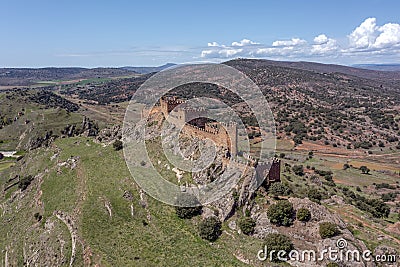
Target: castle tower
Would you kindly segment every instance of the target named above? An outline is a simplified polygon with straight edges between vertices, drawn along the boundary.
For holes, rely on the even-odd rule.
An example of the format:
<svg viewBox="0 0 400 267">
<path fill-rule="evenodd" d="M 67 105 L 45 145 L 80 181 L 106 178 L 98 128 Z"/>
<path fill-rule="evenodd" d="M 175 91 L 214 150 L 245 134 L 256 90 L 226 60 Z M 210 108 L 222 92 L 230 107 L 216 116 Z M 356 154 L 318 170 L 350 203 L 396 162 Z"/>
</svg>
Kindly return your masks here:
<svg viewBox="0 0 400 267">
<path fill-rule="evenodd" d="M 237 138 L 238 133 L 237 128 L 237 124 L 234 122 L 232 122 L 228 124 L 224 124 L 224 128 L 225 127 L 229 138 L 228 139 L 228 146 L 231 151 L 230 152 L 232 157 L 236 156 L 238 153 L 237 141 L 238 137 Z"/>
</svg>

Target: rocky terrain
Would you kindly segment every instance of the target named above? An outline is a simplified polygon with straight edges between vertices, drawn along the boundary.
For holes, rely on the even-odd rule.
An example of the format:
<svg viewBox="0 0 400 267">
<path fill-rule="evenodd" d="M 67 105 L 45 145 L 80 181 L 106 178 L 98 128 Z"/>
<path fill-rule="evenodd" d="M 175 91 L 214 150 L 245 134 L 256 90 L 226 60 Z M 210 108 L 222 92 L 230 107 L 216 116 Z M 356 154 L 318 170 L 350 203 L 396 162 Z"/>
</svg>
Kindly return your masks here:
<svg viewBox="0 0 400 267">
<path fill-rule="evenodd" d="M 399 86 L 395 73 L 379 73 L 329 65 L 248 60 L 241 59 L 225 63 L 247 74 L 260 87 L 270 104 L 275 116 L 278 137 L 276 155 L 281 161 L 281 182 L 252 190 L 253 164 L 240 167 L 241 180 L 220 200 L 195 209 L 179 209 L 155 200 L 136 184 L 124 161 L 121 118 L 128 99 L 151 74 L 138 77 L 68 84 L 55 88 L 0 91 L 0 152 L 15 151 L 15 157 L 3 156 L 0 161 L 0 266 L 189 266 L 393 266 L 364 261 L 352 262 L 337 260 L 271 262 L 258 260 L 257 253 L 267 244 L 286 244 L 293 249 L 321 251 L 329 247 L 336 248 L 339 241 L 346 242 L 345 250 L 371 250 L 374 255 L 397 254 L 400 249 L 400 177 Z M 162 114 L 154 114 L 148 122 L 145 140 L 149 156 L 156 169 L 175 184 L 199 186 L 217 180 L 227 171 L 223 149 L 217 149 L 215 161 L 204 170 L 192 174 L 173 166 L 162 152 L 160 134 L 163 118 Z M 256 152 L 262 141 L 248 107 L 226 89 L 207 84 L 189 84 L 176 89 L 172 94 L 182 97 L 202 96 L 221 97 L 238 112 L 246 124 L 250 139 L 252 152 Z M 171 147 L 174 153 L 181 153 L 189 160 L 198 159 L 200 151 L 208 145 L 204 139 L 181 134 L 180 147 Z"/>
</svg>

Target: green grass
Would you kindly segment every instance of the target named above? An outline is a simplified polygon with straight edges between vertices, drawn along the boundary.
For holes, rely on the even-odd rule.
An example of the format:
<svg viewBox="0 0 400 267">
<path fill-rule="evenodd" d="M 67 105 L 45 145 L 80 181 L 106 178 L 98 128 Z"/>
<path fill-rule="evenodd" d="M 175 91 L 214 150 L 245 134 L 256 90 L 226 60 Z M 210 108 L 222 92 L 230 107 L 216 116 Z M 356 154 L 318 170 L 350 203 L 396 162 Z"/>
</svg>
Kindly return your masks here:
<svg viewBox="0 0 400 267">
<path fill-rule="evenodd" d="M 13 162 L 0 162 L 0 171 L 2 171 L 11 167 L 15 165 L 15 163 Z"/>
<path fill-rule="evenodd" d="M 105 147 L 81 137 L 56 140 L 55 144 L 61 151 L 57 161 L 62 162 L 73 156 L 79 156 L 80 160 L 76 169 L 72 170 L 66 167 L 61 167 L 61 173 L 57 173 L 56 161 L 48 160 L 55 152 L 54 148 L 47 151 L 40 149 L 35 154 L 27 153 L 24 158 L 27 172 L 35 173 L 49 168 L 41 185 L 44 220 L 56 220 L 52 214 L 54 210 L 60 210 L 73 215 L 75 211 L 79 215 L 76 219 L 79 234 L 91 248 L 96 262 L 100 262 L 102 266 L 246 266 L 232 255 L 239 249 L 248 258 L 255 260 L 256 255 L 261 246 L 261 241 L 245 236 L 241 236 L 224 226 L 225 230 L 231 232 L 235 239 L 225 234 L 213 245 L 201 239 L 197 233 L 196 223 L 201 218 L 195 218 L 191 220 L 182 220 L 176 216 L 174 208 L 147 196 L 148 208 L 151 215 L 151 221 L 147 220 L 147 211 L 140 203 L 140 197 L 136 186 L 124 162 L 122 151 L 114 151 L 113 146 Z M 26 232 L 34 222 L 32 218 L 35 210 L 26 205 L 26 209 L 20 211 L 17 218 L 13 219 L 18 228 L 14 231 L 8 226 L 0 230 L 0 234 L 4 231 L 10 231 L 10 235 L 18 242 L 23 242 L 23 236 L 17 234 L 18 231 Z M 57 230 L 68 240 L 68 231 L 62 223 L 58 221 Z M 124 191 L 132 191 L 134 198 L 133 202 L 123 198 Z M 76 265 L 82 265 L 82 251 L 79 245 Z M 105 201 L 111 203 L 112 211 L 112 218 L 105 207 Z M 37 238 L 41 230 L 35 230 L 31 238 Z M 4 245 L 5 239 L 0 237 L 0 250 Z M 33 192 L 24 199 L 33 199 Z M 134 214 L 132 217 L 130 205 L 133 205 Z M 22 255 L 22 250 L 18 250 L 16 255 Z M 18 172 L 20 162 L 14 171 Z"/>
</svg>

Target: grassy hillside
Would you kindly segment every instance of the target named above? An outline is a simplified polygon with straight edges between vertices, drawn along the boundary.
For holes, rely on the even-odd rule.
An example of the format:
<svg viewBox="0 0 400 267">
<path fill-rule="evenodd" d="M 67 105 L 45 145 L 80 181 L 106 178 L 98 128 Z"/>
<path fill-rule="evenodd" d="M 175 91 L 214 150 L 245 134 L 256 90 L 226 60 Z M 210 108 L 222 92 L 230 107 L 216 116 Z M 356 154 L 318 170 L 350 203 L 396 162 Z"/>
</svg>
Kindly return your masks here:
<svg viewBox="0 0 400 267">
<path fill-rule="evenodd" d="M 79 238 L 77 252 L 76 265 L 82 265 L 85 258 L 105 266 L 190 266 L 240 266 L 245 265 L 233 256 L 239 252 L 254 259 L 261 245 L 261 241 L 235 233 L 225 225 L 224 230 L 227 234 L 213 244 L 203 240 L 197 235 L 196 224 L 199 219 L 183 220 L 178 218 L 173 207 L 161 203 L 145 195 L 141 199 L 140 194 L 126 167 L 121 152 L 117 152 L 111 147 L 104 147 L 83 137 L 61 139 L 57 140 L 53 146 L 46 150 L 40 149 L 27 155 L 24 160 L 11 169 L 3 176 L 3 181 L 23 169 L 27 173 L 44 175 L 41 182 L 36 178 L 23 194 L 23 202 L 15 201 L 4 206 L 16 211 L 6 210 L 1 218 L 0 237 L 1 235 L 0 250 L 19 244 L 23 247 L 29 246 L 29 242 L 33 242 L 43 234 L 45 225 L 50 221 L 56 222 L 57 228 L 53 232 L 62 237 L 66 244 L 64 248 L 64 258 L 65 264 L 69 262 L 71 243 L 66 226 L 53 215 L 55 210 L 68 214 L 77 226 Z M 4 193 L 1 203 L 9 203 L 14 194 L 21 196 L 14 188 L 14 193 Z M 23 258 L 22 248 L 8 254 L 17 258 L 20 263 Z M 40 223 L 36 223 L 34 215 L 38 211 L 43 217 Z M 24 240 L 27 228 L 34 233 L 28 240 Z M 47 246 L 56 248 L 59 244 L 50 240 Z M 131 192 L 131 199 L 124 197 L 126 192 Z M 77 165 L 71 169 L 71 163 L 75 161 Z M 5 223 L 12 219 L 13 225 Z M 4 255 L 0 255 L 0 261 L 4 260 Z"/>
</svg>

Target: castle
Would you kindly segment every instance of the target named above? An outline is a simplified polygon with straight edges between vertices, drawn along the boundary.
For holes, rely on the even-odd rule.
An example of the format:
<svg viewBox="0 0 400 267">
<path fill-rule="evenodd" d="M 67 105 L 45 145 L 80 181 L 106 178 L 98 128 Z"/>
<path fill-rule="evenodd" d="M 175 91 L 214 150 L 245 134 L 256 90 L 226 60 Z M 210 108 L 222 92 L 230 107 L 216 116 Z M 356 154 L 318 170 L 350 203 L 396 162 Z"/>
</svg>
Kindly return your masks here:
<svg viewBox="0 0 400 267">
<path fill-rule="evenodd" d="M 203 108 L 194 109 L 185 105 L 185 101 L 176 97 L 163 97 L 159 100 L 159 104 L 150 110 L 146 109 L 142 110 L 142 116 L 143 118 L 145 113 L 152 113 L 161 112 L 165 118 L 177 125 L 184 125 L 182 131 L 189 135 L 212 140 L 216 145 L 227 149 L 228 151 L 225 157 L 231 159 L 235 164 L 244 166 L 249 164 L 234 158 L 238 155 L 238 133 L 236 123 L 226 123 L 210 122 L 207 118 L 206 110 Z M 243 152 L 243 155 L 250 163 L 254 165 L 258 179 L 265 179 L 263 184 L 267 186 L 272 183 L 276 182 L 280 182 L 280 160 L 275 158 L 271 163 L 258 162 L 255 164 L 255 159 Z"/>
<path fill-rule="evenodd" d="M 206 110 L 202 108 L 195 109 L 190 107 L 185 107 L 185 101 L 179 99 L 175 97 L 164 97 L 160 99 L 160 110 L 163 114 L 165 118 L 167 118 L 178 125 L 185 125 L 182 130 L 186 133 L 192 136 L 196 136 L 212 140 L 217 146 L 223 147 L 229 150 L 227 157 L 236 156 L 238 152 L 237 145 L 237 136 L 238 136 L 236 123 L 226 123 L 210 122 L 207 118 Z"/>
</svg>

